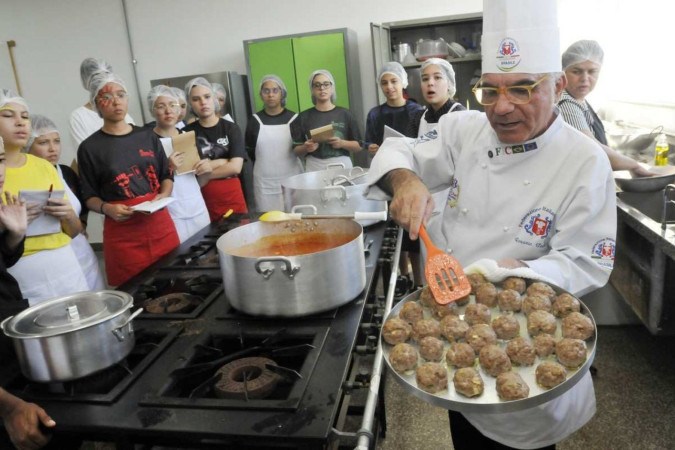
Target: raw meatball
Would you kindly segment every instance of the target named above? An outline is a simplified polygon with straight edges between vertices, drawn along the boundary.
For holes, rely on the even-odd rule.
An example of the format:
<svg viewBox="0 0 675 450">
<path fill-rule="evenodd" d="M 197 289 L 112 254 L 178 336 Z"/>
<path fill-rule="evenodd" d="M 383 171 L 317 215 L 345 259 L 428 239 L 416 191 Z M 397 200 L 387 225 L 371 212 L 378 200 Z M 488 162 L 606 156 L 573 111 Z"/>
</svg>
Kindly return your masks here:
<svg viewBox="0 0 675 450">
<path fill-rule="evenodd" d="M 428 285 L 424 286 L 420 292 L 419 300 L 422 304 L 423 305 L 428 307 L 432 307 L 436 302 L 431 291 L 431 290 Z"/>
<path fill-rule="evenodd" d="M 402 373 L 406 371 L 414 369 L 416 367 L 418 359 L 418 352 L 412 345 L 405 343 L 401 343 L 394 346 L 389 355 L 389 361 L 391 365 L 396 372 Z"/>
<path fill-rule="evenodd" d="M 513 364 L 520 366 L 530 366 L 534 363 L 536 356 L 535 348 L 530 341 L 522 337 L 517 337 L 509 341 L 506 346 L 506 352 Z"/>
<path fill-rule="evenodd" d="M 490 345 L 486 345 L 480 350 L 479 357 L 479 361 L 481 366 L 485 372 L 494 377 L 498 376 L 500 374 L 511 370 L 512 366 L 509 358 L 505 351 L 497 345 L 491 344 Z"/>
<path fill-rule="evenodd" d="M 487 280 L 482 274 L 478 273 L 472 273 L 467 275 L 467 278 L 472 288 L 471 292 L 475 294 L 476 292 L 476 288 L 480 285 L 487 282 Z"/>
<path fill-rule="evenodd" d="M 449 315 L 457 316 L 459 314 L 458 310 L 458 306 L 455 301 L 444 305 L 436 303 L 430 307 L 432 315 L 437 318 L 441 319 Z"/>
<path fill-rule="evenodd" d="M 482 304 L 487 306 L 491 308 L 495 306 L 497 302 L 497 289 L 494 284 L 487 282 L 477 286 L 475 293 L 475 300 L 477 304 Z"/>
<path fill-rule="evenodd" d="M 389 318 L 384 324 L 382 328 L 383 339 L 389 344 L 394 345 L 405 342 L 410 338 L 412 330 L 411 326 L 405 321 L 398 318 Z"/>
<path fill-rule="evenodd" d="M 516 317 L 512 314 L 504 314 L 492 320 L 492 327 L 496 334 L 498 338 L 506 340 L 514 338 L 520 334 L 520 324 Z"/>
<path fill-rule="evenodd" d="M 491 319 L 491 312 L 489 308 L 485 305 L 481 304 L 471 304 L 466 307 L 464 316 L 464 320 L 470 325 L 474 325 L 482 323 L 485 324 L 489 324 Z"/>
<path fill-rule="evenodd" d="M 506 372 L 501 374 L 497 377 L 496 384 L 497 392 L 501 400 L 515 400 L 527 398 L 529 395 L 529 388 L 528 386 L 518 373 L 512 372 Z"/>
<path fill-rule="evenodd" d="M 536 354 L 541 358 L 547 357 L 555 352 L 556 339 L 552 335 L 544 333 L 534 336 L 534 346 Z"/>
<path fill-rule="evenodd" d="M 586 345 L 583 340 L 568 338 L 562 338 L 556 345 L 556 353 L 558 361 L 567 368 L 576 368 L 582 365 L 586 360 Z"/>
<path fill-rule="evenodd" d="M 571 312 L 562 319 L 562 337 L 569 338 L 586 340 L 593 336 L 594 332 L 594 328 L 592 320 L 588 317 L 578 312 Z"/>
<path fill-rule="evenodd" d="M 564 317 L 571 312 L 580 312 L 580 303 L 578 299 L 571 295 L 567 293 L 563 293 L 556 297 L 552 305 L 552 310 L 553 314 L 557 317 Z"/>
<path fill-rule="evenodd" d="M 458 368 L 467 367 L 471 367 L 474 365 L 476 356 L 475 352 L 469 344 L 465 343 L 452 343 L 446 353 L 446 360 L 449 364 Z"/>
<path fill-rule="evenodd" d="M 461 368 L 456 371 L 453 378 L 453 382 L 456 392 L 467 397 L 474 397 L 482 394 L 484 387 L 483 381 L 479 373 L 473 368 L 467 367 L 465 368 Z"/>
<path fill-rule="evenodd" d="M 547 312 L 551 312 L 552 308 L 551 301 L 548 297 L 542 295 L 534 294 L 530 295 L 528 294 L 523 300 L 522 305 L 522 309 L 523 313 L 527 315 L 536 310 L 542 310 Z"/>
<path fill-rule="evenodd" d="M 415 341 L 420 342 L 424 337 L 431 336 L 438 338 L 441 336 L 440 330 L 440 326 L 438 321 L 431 319 L 422 319 L 413 324 L 412 331 L 412 337 Z"/>
<path fill-rule="evenodd" d="M 464 338 L 465 334 L 469 328 L 468 324 L 457 316 L 450 315 L 443 318 L 440 322 L 441 333 L 449 342 L 453 342 Z"/>
<path fill-rule="evenodd" d="M 565 367 L 553 361 L 545 361 L 537 366 L 535 373 L 537 384 L 545 388 L 552 388 L 560 384 L 565 381 L 567 372 Z"/>
<path fill-rule="evenodd" d="M 423 319 L 423 308 L 419 303 L 415 302 L 407 302 L 402 307 L 399 314 L 399 318 L 413 324 L 419 320 Z"/>
<path fill-rule="evenodd" d="M 522 298 L 520 294 L 516 291 L 511 289 L 507 289 L 502 291 L 497 294 L 497 300 L 500 310 L 505 311 L 512 311 L 517 312 L 521 310 L 522 304 Z"/>
<path fill-rule="evenodd" d="M 485 345 L 496 344 L 497 338 L 493 329 L 488 324 L 477 324 L 469 328 L 466 333 L 465 338 L 468 344 L 478 353 Z"/>
<path fill-rule="evenodd" d="M 429 393 L 434 393 L 446 389 L 448 385 L 448 377 L 446 368 L 441 365 L 441 364 L 433 362 L 428 362 L 419 366 L 416 371 L 416 379 L 418 387 Z"/>
<path fill-rule="evenodd" d="M 444 346 L 443 342 L 439 339 L 435 337 L 431 336 L 427 336 L 422 339 L 419 343 L 419 350 L 420 354 L 425 360 L 439 362 L 442 358 L 443 354 Z"/>
<path fill-rule="evenodd" d="M 513 290 L 521 294 L 525 293 L 526 287 L 526 282 L 523 278 L 515 277 L 507 277 L 502 283 L 502 288 L 505 290 Z"/>
<path fill-rule="evenodd" d="M 541 282 L 534 282 L 526 289 L 527 295 L 542 295 L 549 298 L 549 300 L 553 300 L 555 296 L 555 292 L 552 287 L 545 283 Z"/>
<path fill-rule="evenodd" d="M 555 316 L 548 312 L 540 310 L 536 310 L 527 316 L 527 326 L 530 336 L 536 336 L 542 333 L 551 334 L 551 335 L 555 334 L 557 328 L 557 324 Z"/>
<path fill-rule="evenodd" d="M 466 296 L 459 299 L 454 302 L 457 306 L 462 306 L 468 304 L 470 300 L 471 296 L 470 294 L 466 295 Z"/>
</svg>

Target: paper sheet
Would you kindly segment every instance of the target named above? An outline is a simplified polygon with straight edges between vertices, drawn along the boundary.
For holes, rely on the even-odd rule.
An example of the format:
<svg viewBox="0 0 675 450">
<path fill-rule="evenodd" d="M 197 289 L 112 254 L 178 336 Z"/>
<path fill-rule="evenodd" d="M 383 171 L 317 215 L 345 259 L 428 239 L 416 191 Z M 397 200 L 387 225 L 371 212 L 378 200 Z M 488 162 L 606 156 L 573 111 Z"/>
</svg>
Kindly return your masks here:
<svg viewBox="0 0 675 450">
<path fill-rule="evenodd" d="M 61 223 L 59 219 L 43 212 L 28 225 L 26 232 L 26 236 L 36 236 L 57 233 L 61 231 Z M 19 190 L 19 198 L 25 201 L 28 207 L 32 204 L 38 204 L 42 207 L 46 206 L 49 198 L 63 198 L 65 190 L 55 190 L 51 192 L 51 197 L 48 190 Z"/>
<path fill-rule="evenodd" d="M 388 138 L 392 137 L 397 138 L 405 137 L 403 134 L 386 125 L 385 124 L 383 136 L 383 141 Z"/>
<path fill-rule="evenodd" d="M 162 209 L 177 199 L 173 197 L 166 197 L 159 200 L 153 201 L 146 201 L 137 205 L 130 207 L 135 211 L 150 214 Z"/>
</svg>

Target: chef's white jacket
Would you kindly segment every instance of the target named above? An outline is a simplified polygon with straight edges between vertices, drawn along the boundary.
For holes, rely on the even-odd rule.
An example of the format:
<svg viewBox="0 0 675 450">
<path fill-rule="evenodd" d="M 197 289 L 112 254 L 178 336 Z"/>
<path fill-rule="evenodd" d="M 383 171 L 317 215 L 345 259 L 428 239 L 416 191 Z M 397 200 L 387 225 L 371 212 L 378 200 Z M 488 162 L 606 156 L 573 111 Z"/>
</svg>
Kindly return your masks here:
<svg viewBox="0 0 675 450">
<path fill-rule="evenodd" d="M 580 296 L 604 285 L 613 266 L 616 229 L 616 194 L 609 160 L 599 145 L 565 123 L 559 115 L 544 133 L 535 139 L 517 145 L 501 143 L 484 114 L 476 111 L 462 111 L 442 116 L 437 128 L 416 139 L 390 138 L 385 141 L 373 160 L 368 174 L 369 198 L 386 199 L 386 194 L 374 184 L 392 169 L 405 168 L 417 173 L 432 193 L 450 188 L 447 198 L 441 202 L 435 197 L 437 214 L 428 221 L 427 228 L 434 243 L 452 254 L 465 266 L 482 258 L 494 259 L 515 258 L 523 261 L 536 272 L 550 279 L 560 287 Z M 575 386 L 562 396 L 537 407 L 515 413 L 489 414 L 465 413 L 466 418 L 485 435 L 508 446 L 526 449 L 548 446 L 561 441 L 586 423 L 595 414 L 595 398 L 591 379 L 588 373 Z"/>
</svg>

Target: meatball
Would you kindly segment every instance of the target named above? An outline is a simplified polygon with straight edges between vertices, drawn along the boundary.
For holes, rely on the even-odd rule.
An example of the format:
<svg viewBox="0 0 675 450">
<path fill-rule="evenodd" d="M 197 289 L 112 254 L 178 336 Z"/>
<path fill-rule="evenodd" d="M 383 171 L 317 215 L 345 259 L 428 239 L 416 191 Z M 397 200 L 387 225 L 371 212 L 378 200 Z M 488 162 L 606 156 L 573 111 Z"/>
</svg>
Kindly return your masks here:
<svg viewBox="0 0 675 450">
<path fill-rule="evenodd" d="M 405 342 L 410 338 L 412 330 L 411 326 L 405 321 L 398 318 L 389 318 L 384 324 L 382 328 L 382 334 L 385 341 L 390 344 L 394 345 Z"/>
<path fill-rule="evenodd" d="M 494 377 L 498 376 L 500 374 L 511 370 L 512 366 L 509 358 L 505 351 L 497 345 L 491 344 L 483 346 L 479 353 L 479 363 L 485 372 Z"/>
<path fill-rule="evenodd" d="M 482 323 L 485 324 L 489 324 L 491 319 L 491 312 L 489 308 L 485 305 L 481 304 L 469 304 L 465 309 L 464 320 L 470 325 L 474 325 Z"/>
<path fill-rule="evenodd" d="M 474 349 L 467 343 L 452 343 L 446 353 L 446 360 L 449 364 L 458 368 L 471 367 L 474 365 L 476 356 Z"/>
<path fill-rule="evenodd" d="M 576 368 L 582 365 L 586 360 L 586 345 L 583 340 L 568 338 L 562 338 L 556 345 L 555 351 L 559 362 L 567 368 Z"/>
<path fill-rule="evenodd" d="M 478 353 L 485 345 L 496 344 L 497 338 L 493 329 L 488 324 L 478 324 L 470 327 L 467 331 L 465 335 L 466 342 Z"/>
<path fill-rule="evenodd" d="M 527 316 L 527 325 L 528 331 L 531 336 L 536 336 L 539 334 L 544 333 L 553 335 L 556 332 L 557 326 L 556 318 L 551 313 L 537 309 Z"/>
<path fill-rule="evenodd" d="M 468 304 L 472 295 L 469 294 L 464 297 L 462 297 L 453 302 L 455 304 L 458 306 L 462 306 Z"/>
<path fill-rule="evenodd" d="M 534 336 L 534 346 L 536 354 L 541 358 L 547 357 L 552 354 L 553 354 L 555 350 L 556 340 L 552 335 L 544 333 Z"/>
<path fill-rule="evenodd" d="M 580 303 L 578 299 L 571 295 L 567 293 L 563 293 L 556 297 L 552 305 L 552 310 L 553 314 L 557 317 L 564 317 L 568 314 L 572 312 L 580 312 Z"/>
<path fill-rule="evenodd" d="M 521 310 L 522 306 L 522 298 L 520 294 L 516 291 L 511 289 L 507 289 L 502 291 L 497 294 L 497 302 L 501 311 L 512 311 L 517 312 Z"/>
<path fill-rule="evenodd" d="M 466 333 L 469 328 L 469 324 L 468 324 L 457 316 L 450 315 L 444 317 L 440 322 L 441 333 L 449 342 L 453 342 L 464 338 Z"/>
<path fill-rule="evenodd" d="M 555 387 L 565 381 L 567 372 L 564 366 L 553 361 L 544 361 L 536 367 L 535 375 L 537 384 L 548 389 Z"/>
<path fill-rule="evenodd" d="M 473 368 L 467 367 L 465 368 L 461 368 L 456 371 L 453 378 L 453 382 L 456 392 L 467 397 L 474 397 L 482 394 L 484 387 L 483 381 L 479 373 Z"/>
<path fill-rule="evenodd" d="M 475 294 L 476 292 L 476 288 L 480 285 L 487 282 L 487 279 L 480 273 L 470 273 L 472 274 L 467 274 L 467 278 L 472 288 L 471 292 Z"/>
<path fill-rule="evenodd" d="M 452 315 L 456 316 L 459 314 L 458 310 L 458 306 L 455 301 L 444 305 L 436 303 L 430 307 L 431 312 L 434 317 L 441 319 L 447 316 Z"/>
<path fill-rule="evenodd" d="M 587 340 L 594 335 L 594 326 L 592 321 L 589 317 L 577 312 L 571 312 L 562 319 L 562 337 L 569 338 Z"/>
<path fill-rule="evenodd" d="M 549 298 L 551 301 L 555 296 L 555 292 L 552 287 L 545 283 L 541 282 L 534 282 L 526 289 L 527 295 L 542 295 Z"/>
<path fill-rule="evenodd" d="M 533 365 L 536 357 L 535 347 L 533 345 L 530 341 L 523 337 L 517 337 L 509 341 L 506 346 L 506 353 L 514 365 L 523 366 L 528 366 Z"/>
<path fill-rule="evenodd" d="M 393 369 L 397 372 L 402 373 L 413 369 L 417 366 L 418 358 L 418 352 L 412 345 L 405 343 L 401 343 L 394 346 L 389 355 L 389 361 Z"/>
<path fill-rule="evenodd" d="M 420 342 L 424 337 L 431 336 L 438 338 L 441 336 L 440 330 L 440 326 L 438 321 L 431 319 L 422 319 L 413 324 L 412 331 L 412 337 L 415 341 Z"/>
<path fill-rule="evenodd" d="M 428 362 L 419 366 L 416 371 L 416 376 L 417 386 L 427 392 L 432 393 L 438 392 L 447 388 L 448 384 L 448 377 L 446 368 L 441 365 L 441 364 L 433 362 Z"/>
<path fill-rule="evenodd" d="M 494 284 L 487 282 L 477 286 L 475 293 L 475 300 L 477 304 L 481 304 L 485 305 L 489 307 L 494 307 L 497 303 L 497 289 Z"/>
<path fill-rule="evenodd" d="M 443 342 L 439 339 L 435 337 L 431 336 L 427 336 L 422 339 L 419 343 L 419 350 L 420 354 L 425 360 L 439 362 L 442 358 L 443 354 L 444 346 Z"/>
<path fill-rule="evenodd" d="M 542 310 L 547 312 L 551 312 L 552 306 L 551 301 L 548 297 L 541 295 L 535 294 L 524 296 L 522 304 L 522 309 L 523 313 L 527 315 L 536 310 Z"/>
<path fill-rule="evenodd" d="M 431 291 L 431 290 L 428 285 L 422 288 L 420 292 L 419 299 L 423 306 L 432 307 L 436 302 Z"/>
<path fill-rule="evenodd" d="M 423 308 L 419 303 L 415 302 L 408 302 L 404 304 L 399 313 L 399 318 L 413 324 L 419 320 L 423 319 Z"/>
<path fill-rule="evenodd" d="M 527 398 L 529 395 L 529 387 L 519 374 L 514 372 L 504 372 L 497 377 L 496 384 L 497 392 L 501 400 L 515 400 Z"/>
<path fill-rule="evenodd" d="M 514 338 L 520 334 L 520 324 L 516 317 L 512 314 L 505 314 L 498 317 L 492 320 L 492 327 L 496 334 L 498 338 L 506 340 Z"/>
<path fill-rule="evenodd" d="M 513 290 L 521 294 L 525 293 L 526 287 L 526 282 L 523 278 L 515 277 L 507 277 L 502 283 L 502 288 L 505 290 Z"/>
</svg>

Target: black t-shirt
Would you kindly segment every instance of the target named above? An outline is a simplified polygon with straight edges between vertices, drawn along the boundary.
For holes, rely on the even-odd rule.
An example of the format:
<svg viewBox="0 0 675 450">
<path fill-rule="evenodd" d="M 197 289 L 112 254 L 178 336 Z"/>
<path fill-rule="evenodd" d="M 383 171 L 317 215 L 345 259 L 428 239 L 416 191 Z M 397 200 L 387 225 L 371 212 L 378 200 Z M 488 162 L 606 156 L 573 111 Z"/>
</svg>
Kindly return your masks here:
<svg viewBox="0 0 675 450">
<path fill-rule="evenodd" d="M 80 220 L 85 223 L 87 222 L 88 209 L 84 200 L 82 196 L 82 192 L 80 180 L 77 174 L 70 166 L 59 164 L 64 179 L 66 183 L 71 190 L 81 203 L 81 207 Z"/>
<path fill-rule="evenodd" d="M 159 138 L 149 129 L 134 127 L 130 133 L 120 136 L 107 134 L 102 129 L 96 132 L 82 142 L 78 150 L 78 160 L 82 190 L 82 196 L 85 201 L 92 197 L 98 197 L 106 201 L 128 200 L 151 193 L 159 192 L 161 182 L 167 179 L 172 179 L 167 158 Z"/>
<path fill-rule="evenodd" d="M 337 106 L 329 111 L 320 111 L 315 108 L 311 108 L 300 113 L 299 117 L 291 125 L 291 132 L 293 141 L 296 146 L 305 142 L 310 136 L 310 130 L 331 124 L 333 124 L 334 136 L 345 140 L 354 141 L 358 141 L 362 146 L 362 139 L 357 122 L 348 109 Z M 340 156 L 350 156 L 349 151 L 342 149 L 334 149 L 328 143 L 324 142 L 319 144 L 318 149 L 309 155 L 322 159 Z"/>
<path fill-rule="evenodd" d="M 28 307 L 28 302 L 23 298 L 17 281 L 6 269 L 15 264 L 23 254 L 24 248 L 24 241 L 21 242 L 16 249 L 11 250 L 7 247 L 4 233 L 0 233 L 0 322 L 8 317 L 13 316 Z M 13 355 L 11 340 L 6 337 L 4 333 L 0 332 L 0 361 L 6 362 L 8 356 Z"/>
<path fill-rule="evenodd" d="M 248 122 L 245 135 L 246 150 L 251 160 L 255 161 L 255 150 L 260 129 L 260 123 L 253 116 Z M 296 113 L 285 108 L 279 115 L 269 115 L 263 110 L 259 111 L 257 114 L 264 125 L 281 125 L 288 124 L 292 118 Z"/>
<path fill-rule="evenodd" d="M 195 131 L 198 149 L 202 159 L 229 159 L 237 157 L 246 159 L 246 155 L 243 138 L 241 131 L 236 124 L 221 118 L 220 118 L 216 125 L 209 127 L 203 127 L 198 120 L 184 127 L 184 132 Z"/>
</svg>

